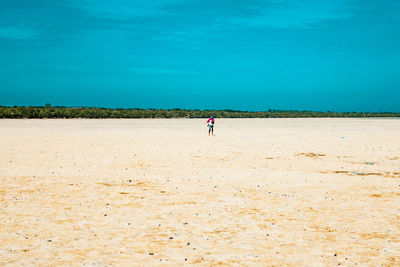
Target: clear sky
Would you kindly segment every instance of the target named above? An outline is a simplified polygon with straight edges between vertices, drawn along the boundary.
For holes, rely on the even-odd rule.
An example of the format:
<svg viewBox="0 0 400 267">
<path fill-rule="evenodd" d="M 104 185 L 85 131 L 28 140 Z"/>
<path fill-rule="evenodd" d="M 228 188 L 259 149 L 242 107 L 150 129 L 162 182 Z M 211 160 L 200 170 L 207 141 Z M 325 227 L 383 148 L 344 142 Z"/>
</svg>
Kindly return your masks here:
<svg viewBox="0 0 400 267">
<path fill-rule="evenodd" d="M 0 105 L 42 105 L 46 104 L 72 106 L 128 107 L 266 110 L 270 108 L 330 111 L 400 111 L 400 1 L 395 0 L 110 0 L 0 0 Z"/>
</svg>

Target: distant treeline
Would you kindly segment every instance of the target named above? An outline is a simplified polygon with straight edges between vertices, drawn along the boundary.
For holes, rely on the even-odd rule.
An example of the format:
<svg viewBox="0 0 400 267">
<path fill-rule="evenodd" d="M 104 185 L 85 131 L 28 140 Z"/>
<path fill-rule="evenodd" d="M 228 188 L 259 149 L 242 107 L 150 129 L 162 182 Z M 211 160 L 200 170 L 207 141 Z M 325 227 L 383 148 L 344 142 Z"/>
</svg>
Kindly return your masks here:
<svg viewBox="0 0 400 267">
<path fill-rule="evenodd" d="M 286 110 L 278 110 L 270 109 L 267 111 L 252 112 L 226 109 L 222 110 L 197 110 L 175 109 L 140 109 L 136 108 L 128 109 L 122 109 L 118 108 L 114 109 L 108 108 L 86 107 L 73 107 L 53 106 L 47 104 L 44 106 L 13 106 L 15 107 L 0 106 L 0 118 L 206 118 L 212 115 L 217 118 L 301 118 L 324 117 L 400 117 L 400 113 L 383 112 L 375 113 L 345 112 L 329 112 Z"/>
</svg>

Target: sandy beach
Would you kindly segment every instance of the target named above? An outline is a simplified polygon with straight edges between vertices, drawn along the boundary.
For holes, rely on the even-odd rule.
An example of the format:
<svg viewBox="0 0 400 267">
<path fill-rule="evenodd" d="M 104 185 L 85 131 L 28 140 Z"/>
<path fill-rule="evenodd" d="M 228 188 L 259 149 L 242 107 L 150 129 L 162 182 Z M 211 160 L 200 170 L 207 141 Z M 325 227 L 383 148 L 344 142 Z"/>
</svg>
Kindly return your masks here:
<svg viewBox="0 0 400 267">
<path fill-rule="evenodd" d="M 0 264 L 14 266 L 26 265 L 55 266 L 178 266 L 194 264 L 209 266 L 400 266 L 400 119 L 216 119 L 215 137 L 208 137 L 205 119 L 71 120 L 39 120 L 0 120 Z"/>
</svg>

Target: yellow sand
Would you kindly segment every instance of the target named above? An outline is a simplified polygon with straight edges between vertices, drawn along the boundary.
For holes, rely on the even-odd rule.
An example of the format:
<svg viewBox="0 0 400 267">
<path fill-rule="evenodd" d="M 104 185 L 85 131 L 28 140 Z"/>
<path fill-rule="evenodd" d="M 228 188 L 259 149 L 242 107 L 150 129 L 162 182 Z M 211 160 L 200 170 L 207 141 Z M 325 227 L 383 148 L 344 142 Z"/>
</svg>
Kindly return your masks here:
<svg viewBox="0 0 400 267">
<path fill-rule="evenodd" d="M 193 264 L 208 266 L 337 266 L 400 266 L 400 120 L 394 119 L 217 119 L 215 129 L 216 137 L 208 137 L 205 119 L 162 120 L 150 119 L 146 120 L 0 120 L 0 263 L 7 265 L 38 265 L 153 266 L 162 265 L 177 266 Z"/>
</svg>

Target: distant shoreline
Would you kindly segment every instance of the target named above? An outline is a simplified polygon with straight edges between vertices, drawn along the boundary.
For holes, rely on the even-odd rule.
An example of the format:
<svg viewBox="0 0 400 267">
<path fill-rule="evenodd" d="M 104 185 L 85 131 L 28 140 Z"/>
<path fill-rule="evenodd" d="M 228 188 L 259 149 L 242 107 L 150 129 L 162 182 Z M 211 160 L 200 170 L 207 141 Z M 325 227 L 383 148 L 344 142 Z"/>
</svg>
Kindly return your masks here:
<svg viewBox="0 0 400 267">
<path fill-rule="evenodd" d="M 173 119 L 184 118 L 206 118 L 212 115 L 217 118 L 400 118 L 400 113 L 390 112 L 333 112 L 286 110 L 280 110 L 270 109 L 267 111 L 246 111 L 226 109 L 222 110 L 207 110 L 171 109 L 143 109 L 135 108 L 129 109 L 109 108 L 87 107 L 76 107 L 52 106 L 48 104 L 45 106 L 16 106 L 12 107 L 4 106 L 0 106 L 0 118 L 5 119 L 46 119 L 61 118 L 69 119 L 73 118 L 90 119 L 120 119 L 157 118 L 169 118 Z"/>
</svg>

